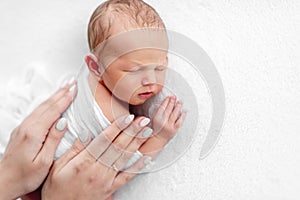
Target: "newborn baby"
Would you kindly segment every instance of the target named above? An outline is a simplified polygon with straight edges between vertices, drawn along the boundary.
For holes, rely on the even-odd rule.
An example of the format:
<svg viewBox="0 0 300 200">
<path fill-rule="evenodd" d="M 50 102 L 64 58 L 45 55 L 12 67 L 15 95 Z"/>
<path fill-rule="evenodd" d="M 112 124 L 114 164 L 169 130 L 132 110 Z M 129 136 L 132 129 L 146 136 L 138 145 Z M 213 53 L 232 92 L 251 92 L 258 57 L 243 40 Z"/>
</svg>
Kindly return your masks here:
<svg viewBox="0 0 300 200">
<path fill-rule="evenodd" d="M 148 155 L 154 158 L 157 154 L 175 134 L 181 126 L 183 122 L 185 114 L 181 109 L 183 103 L 176 100 L 175 96 L 167 97 L 166 92 L 168 90 L 163 90 L 167 72 L 168 58 L 168 39 L 164 23 L 157 13 L 151 6 L 140 0 L 133 0 L 123 1 L 111 0 L 103 3 L 95 10 L 91 17 L 88 27 L 88 35 L 89 45 L 91 53 L 85 57 L 86 66 L 81 70 L 78 76 L 78 93 L 74 102 L 64 114 L 68 121 L 68 131 L 58 147 L 56 157 L 61 156 L 66 150 L 70 148 L 77 137 L 79 137 L 84 140 L 90 137 L 95 137 L 113 121 L 117 118 L 128 113 L 151 117 L 151 123 L 150 127 L 154 130 L 148 129 L 144 136 L 152 135 L 148 142 L 152 144 L 151 149 L 141 146 L 140 151 L 143 155 Z M 148 119 L 143 123 L 149 123 Z"/>
</svg>

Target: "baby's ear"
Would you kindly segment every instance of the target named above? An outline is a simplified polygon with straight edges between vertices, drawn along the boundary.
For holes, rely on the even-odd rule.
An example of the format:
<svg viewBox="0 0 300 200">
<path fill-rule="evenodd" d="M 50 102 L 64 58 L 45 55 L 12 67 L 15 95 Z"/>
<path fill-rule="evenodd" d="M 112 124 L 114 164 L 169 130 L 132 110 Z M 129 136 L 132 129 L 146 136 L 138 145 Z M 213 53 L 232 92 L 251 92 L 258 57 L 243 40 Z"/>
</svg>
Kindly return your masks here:
<svg viewBox="0 0 300 200">
<path fill-rule="evenodd" d="M 101 66 L 98 65 L 98 59 L 94 54 L 90 53 L 85 56 L 85 61 L 88 68 L 90 72 L 96 76 L 96 77 L 100 79 L 101 78 L 100 69 Z"/>
</svg>

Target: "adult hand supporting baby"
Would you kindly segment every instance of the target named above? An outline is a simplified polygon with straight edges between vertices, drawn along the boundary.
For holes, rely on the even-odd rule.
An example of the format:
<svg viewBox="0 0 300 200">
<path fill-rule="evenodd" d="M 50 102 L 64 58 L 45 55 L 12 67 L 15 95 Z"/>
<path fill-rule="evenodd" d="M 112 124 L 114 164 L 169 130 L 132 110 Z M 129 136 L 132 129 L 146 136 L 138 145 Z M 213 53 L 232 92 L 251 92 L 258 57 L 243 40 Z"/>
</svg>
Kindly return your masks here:
<svg viewBox="0 0 300 200">
<path fill-rule="evenodd" d="M 152 130 L 145 126 L 151 121 L 147 118 L 141 116 L 133 121 L 133 114 L 119 118 L 108 127 L 92 141 L 88 141 L 83 145 L 78 139 L 70 150 L 65 153 L 62 157 L 55 161 L 50 173 L 42 189 L 42 199 L 50 200 L 53 199 L 83 199 L 87 200 L 92 199 L 104 200 L 110 198 L 113 193 L 125 184 L 150 162 L 150 157 L 146 156 L 142 157 L 133 165 L 124 171 L 122 170 L 132 156 L 135 151 L 150 137 Z"/>
<path fill-rule="evenodd" d="M 0 200 L 15 199 L 22 195 L 33 191 L 39 187 L 46 177 L 53 162 L 55 152 L 58 145 L 66 130 L 67 124 L 66 120 L 64 118 L 58 119 L 71 103 L 76 93 L 75 81 L 71 81 L 59 90 L 37 108 L 16 128 L 13 131 L 9 142 L 4 153 L 3 158 L 0 162 Z"/>
</svg>

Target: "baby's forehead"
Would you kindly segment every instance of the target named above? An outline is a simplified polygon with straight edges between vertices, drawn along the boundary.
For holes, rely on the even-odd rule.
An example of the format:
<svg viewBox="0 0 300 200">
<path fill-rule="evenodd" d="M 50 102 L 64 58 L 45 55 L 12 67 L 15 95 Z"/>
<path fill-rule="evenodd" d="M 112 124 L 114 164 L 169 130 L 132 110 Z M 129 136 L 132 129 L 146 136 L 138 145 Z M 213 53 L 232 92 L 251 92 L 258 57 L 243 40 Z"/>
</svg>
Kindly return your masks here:
<svg viewBox="0 0 300 200">
<path fill-rule="evenodd" d="M 120 56 L 119 58 L 124 61 L 136 64 L 142 65 L 146 61 L 150 61 L 147 63 L 151 63 L 151 62 L 155 63 L 160 62 L 164 62 L 167 58 L 168 52 L 165 50 L 150 48 L 144 48 L 146 49 L 141 49 L 126 53 L 126 54 Z"/>
<path fill-rule="evenodd" d="M 115 59 L 123 55 L 127 54 L 131 52 L 139 52 L 135 54 L 142 56 L 142 53 L 148 51 L 152 49 L 152 52 L 154 52 L 153 50 L 164 52 L 168 52 L 168 38 L 165 30 L 152 29 L 148 28 L 146 29 L 137 29 L 121 33 L 113 36 L 104 42 L 97 46 L 96 52 L 100 58 L 100 60 Z"/>
</svg>

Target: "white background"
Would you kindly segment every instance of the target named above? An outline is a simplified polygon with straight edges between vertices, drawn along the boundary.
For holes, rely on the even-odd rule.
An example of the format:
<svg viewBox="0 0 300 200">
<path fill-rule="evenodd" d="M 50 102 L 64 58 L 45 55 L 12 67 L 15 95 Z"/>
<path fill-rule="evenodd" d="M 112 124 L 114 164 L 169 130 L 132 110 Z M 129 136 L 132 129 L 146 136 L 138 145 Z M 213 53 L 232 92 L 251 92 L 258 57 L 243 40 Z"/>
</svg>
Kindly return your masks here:
<svg viewBox="0 0 300 200">
<path fill-rule="evenodd" d="M 116 195 L 115 199 L 173 199 L 193 200 L 197 199 L 214 200 L 220 199 L 225 200 L 254 199 L 291 200 L 300 198 L 300 73 L 300 11 L 300 1 L 274 0 L 233 1 L 225 0 L 191 0 L 187 1 L 175 0 L 165 0 L 161 1 L 149 0 L 148 2 L 160 13 L 168 28 L 179 32 L 191 38 L 204 48 L 215 64 L 221 76 L 225 88 L 226 100 L 226 118 L 221 137 L 214 151 L 204 160 L 199 160 L 201 138 L 197 137 L 190 150 L 178 162 L 167 169 L 145 177 L 148 181 L 133 188 L 125 188 Z M 9 0 L 1 0 L 0 7 L 0 89 L 5 89 L 7 81 L 17 76 L 24 67 L 36 64 L 47 68 L 49 79 L 55 81 L 63 74 L 81 65 L 84 53 L 88 51 L 86 39 L 86 29 L 89 17 L 100 2 L 95 0 L 62 0 L 58 1 L 30 0 L 25 1 Z"/>
</svg>

